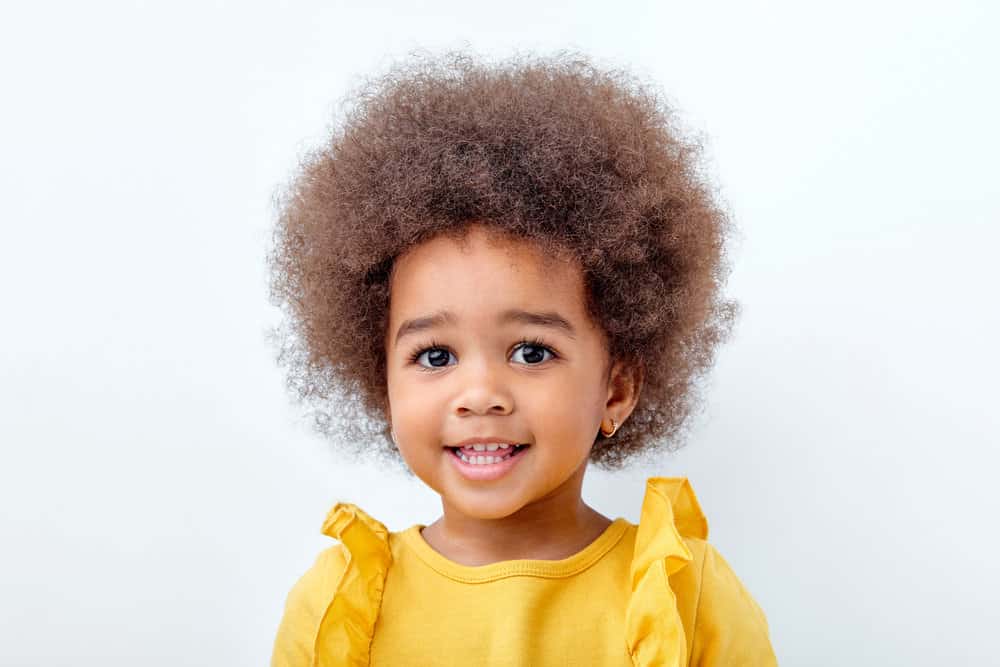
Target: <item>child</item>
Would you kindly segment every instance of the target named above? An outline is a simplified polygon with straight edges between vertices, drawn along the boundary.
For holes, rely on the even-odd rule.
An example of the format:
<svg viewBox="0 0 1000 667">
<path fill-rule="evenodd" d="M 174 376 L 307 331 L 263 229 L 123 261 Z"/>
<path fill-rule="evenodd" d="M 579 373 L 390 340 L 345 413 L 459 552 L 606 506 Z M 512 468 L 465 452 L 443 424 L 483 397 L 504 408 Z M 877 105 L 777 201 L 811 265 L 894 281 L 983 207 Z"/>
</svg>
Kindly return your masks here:
<svg viewBox="0 0 1000 667">
<path fill-rule="evenodd" d="M 707 522 L 686 478 L 652 477 L 647 484 L 638 524 L 600 514 L 580 497 L 588 461 L 613 470 L 677 442 L 716 349 L 731 331 L 737 307 L 720 296 L 729 221 L 698 174 L 697 145 L 678 134 L 670 111 L 653 92 L 622 72 L 599 70 L 581 56 L 523 57 L 490 64 L 460 53 L 440 57 L 415 57 L 359 91 L 356 105 L 325 147 L 309 155 L 282 205 L 272 262 L 272 293 L 289 311 L 295 324 L 284 357 L 302 397 L 328 399 L 350 390 L 355 402 L 333 401 L 331 423 L 359 448 L 395 457 L 441 497 L 443 513 L 436 521 L 393 532 L 351 502 L 334 505 L 322 529 L 340 543 L 326 550 L 290 591 L 275 643 L 271 665 L 775 665 L 764 614 L 707 537 Z M 366 441 L 365 423 L 374 425 L 381 442 Z"/>
</svg>

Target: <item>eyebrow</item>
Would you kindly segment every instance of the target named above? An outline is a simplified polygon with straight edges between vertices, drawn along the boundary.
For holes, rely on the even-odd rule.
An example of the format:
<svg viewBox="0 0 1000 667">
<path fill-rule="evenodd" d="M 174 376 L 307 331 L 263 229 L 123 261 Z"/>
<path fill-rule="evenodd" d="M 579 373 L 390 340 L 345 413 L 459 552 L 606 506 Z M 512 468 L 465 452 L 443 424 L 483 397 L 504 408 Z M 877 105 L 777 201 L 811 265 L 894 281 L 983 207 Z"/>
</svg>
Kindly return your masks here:
<svg viewBox="0 0 1000 667">
<path fill-rule="evenodd" d="M 503 324 L 513 322 L 544 327 L 558 330 L 574 340 L 576 336 L 576 330 L 568 320 L 554 311 L 542 312 L 533 312 L 520 309 L 509 309 L 499 314 L 498 323 Z M 457 318 L 454 313 L 447 311 L 440 311 L 433 314 L 407 320 L 402 323 L 397 332 L 395 340 L 396 345 L 405 336 L 448 324 L 457 324 Z"/>
</svg>

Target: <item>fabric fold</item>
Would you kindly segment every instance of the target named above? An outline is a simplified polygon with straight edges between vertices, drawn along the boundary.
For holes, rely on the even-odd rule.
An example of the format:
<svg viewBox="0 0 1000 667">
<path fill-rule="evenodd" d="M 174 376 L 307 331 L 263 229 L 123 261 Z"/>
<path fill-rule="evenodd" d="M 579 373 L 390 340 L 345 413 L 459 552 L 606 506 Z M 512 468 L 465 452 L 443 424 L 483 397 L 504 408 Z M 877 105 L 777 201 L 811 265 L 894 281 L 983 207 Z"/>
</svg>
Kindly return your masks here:
<svg viewBox="0 0 1000 667">
<path fill-rule="evenodd" d="M 389 533 L 385 526 L 352 503 L 337 503 L 329 512 L 323 526 L 323 533 L 340 541 L 345 548 L 346 564 L 334 594 L 321 620 L 315 641 L 313 667 L 330 667 L 347 665 L 358 667 L 369 665 L 371 644 L 382 600 L 385 581 L 392 559 L 389 543 Z"/>
<path fill-rule="evenodd" d="M 632 590 L 626 612 L 626 644 L 634 666 L 684 667 L 687 663 L 686 640 L 674 593 L 669 584 L 668 577 L 687 565 L 694 558 L 684 541 L 684 537 L 707 539 L 708 530 L 707 521 L 687 478 L 650 477 L 647 481 L 630 572 Z"/>
</svg>

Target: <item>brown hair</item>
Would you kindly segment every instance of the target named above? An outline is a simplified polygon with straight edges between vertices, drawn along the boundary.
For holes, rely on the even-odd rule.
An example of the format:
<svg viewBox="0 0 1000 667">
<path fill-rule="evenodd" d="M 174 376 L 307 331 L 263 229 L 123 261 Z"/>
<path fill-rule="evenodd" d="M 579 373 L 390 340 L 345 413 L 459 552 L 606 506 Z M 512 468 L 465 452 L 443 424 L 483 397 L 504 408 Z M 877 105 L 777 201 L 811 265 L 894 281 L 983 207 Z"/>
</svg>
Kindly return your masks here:
<svg viewBox="0 0 1000 667">
<path fill-rule="evenodd" d="M 701 144 L 679 130 L 672 110 L 651 87 L 622 71 L 597 68 L 585 55 L 564 52 L 550 57 L 518 56 L 493 63 L 458 51 L 436 56 L 416 54 L 366 82 L 348 98 L 349 108 L 324 145 L 306 155 L 288 187 L 279 197 L 274 246 L 269 256 L 271 299 L 286 312 L 286 324 L 274 331 L 290 387 L 300 400 L 316 404 L 314 427 L 356 453 L 365 450 L 402 462 L 389 437 L 384 344 L 389 300 L 388 282 L 394 259 L 407 248 L 442 233 L 454 233 L 473 220 L 571 254 L 580 262 L 588 292 L 588 312 L 607 334 L 610 357 L 641 365 L 644 382 L 635 412 L 608 441 L 599 435 L 590 460 L 607 469 L 619 468 L 639 454 L 682 447 L 686 422 L 699 402 L 699 381 L 713 363 L 717 346 L 730 336 L 739 305 L 720 294 L 728 269 L 723 248 L 732 226 L 700 169 Z"/>
</svg>

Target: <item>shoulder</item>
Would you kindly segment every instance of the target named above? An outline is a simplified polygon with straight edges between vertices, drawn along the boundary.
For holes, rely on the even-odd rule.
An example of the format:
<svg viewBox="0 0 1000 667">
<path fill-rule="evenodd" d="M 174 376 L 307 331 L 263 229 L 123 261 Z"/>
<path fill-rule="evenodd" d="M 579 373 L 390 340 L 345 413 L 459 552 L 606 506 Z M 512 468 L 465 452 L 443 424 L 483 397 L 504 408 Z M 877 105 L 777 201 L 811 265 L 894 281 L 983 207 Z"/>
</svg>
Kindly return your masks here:
<svg viewBox="0 0 1000 667">
<path fill-rule="evenodd" d="M 340 502 L 331 509 L 324 522 L 322 532 L 340 543 L 321 552 L 313 564 L 297 581 L 287 596 L 284 613 L 276 635 L 271 661 L 272 667 L 304 667 L 313 665 L 315 655 L 320 654 L 336 660 L 336 664 L 362 664 L 368 653 L 380 607 L 385 578 L 392 559 L 386 527 L 353 504 Z"/>
<path fill-rule="evenodd" d="M 669 583 L 668 606 L 662 614 L 678 616 L 686 641 L 689 664 L 703 667 L 719 665 L 775 665 L 776 661 L 770 644 L 768 623 L 762 610 L 726 560 L 708 540 L 708 523 L 689 481 L 685 478 L 652 477 L 648 479 L 637 538 L 633 575 L 649 561 L 661 561 Z"/>
<path fill-rule="evenodd" d="M 670 576 L 670 586 L 676 593 L 678 609 L 684 623 L 691 665 L 777 665 L 771 644 L 766 615 L 730 565 L 716 547 L 704 539 L 687 537 L 683 539 L 693 558 L 688 565 Z"/>
<path fill-rule="evenodd" d="M 299 609 L 316 607 L 331 594 L 336 590 L 349 561 L 349 555 L 344 544 L 338 543 L 320 552 L 312 565 L 297 581 L 290 591 L 286 601 L 286 608 L 290 606 Z"/>
<path fill-rule="evenodd" d="M 687 478 L 652 477 L 648 479 L 639 524 L 637 528 L 631 571 L 632 593 L 627 614 L 628 647 L 636 664 L 687 664 L 698 667 L 741 666 L 768 666 L 777 664 L 770 643 L 767 622 L 762 611 L 717 549 L 708 542 L 708 522 Z"/>
<path fill-rule="evenodd" d="M 300 576 L 287 595 L 282 616 L 275 639 L 271 663 L 272 667 L 287 667 L 312 665 L 314 646 L 323 616 L 338 587 L 348 563 L 348 554 L 343 544 L 337 544 L 322 551 L 308 570 Z"/>
</svg>

